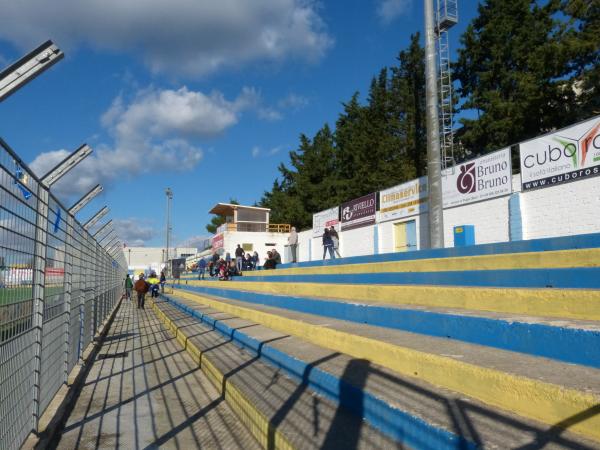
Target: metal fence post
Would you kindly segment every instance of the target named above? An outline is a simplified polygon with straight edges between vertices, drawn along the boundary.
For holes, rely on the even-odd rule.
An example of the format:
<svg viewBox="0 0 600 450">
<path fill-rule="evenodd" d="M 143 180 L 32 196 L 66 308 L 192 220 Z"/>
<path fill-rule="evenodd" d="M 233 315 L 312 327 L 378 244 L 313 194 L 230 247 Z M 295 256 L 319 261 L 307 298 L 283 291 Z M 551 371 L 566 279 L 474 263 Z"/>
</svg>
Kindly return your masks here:
<svg viewBox="0 0 600 450">
<path fill-rule="evenodd" d="M 36 223 L 35 244 L 33 267 L 33 318 L 34 340 L 33 387 L 33 405 L 32 418 L 33 422 L 32 427 L 34 430 L 38 430 L 40 411 L 40 394 L 41 388 L 40 384 L 41 366 L 42 342 L 42 332 L 44 312 L 45 278 L 47 234 L 48 220 L 48 208 L 49 192 L 40 182 L 37 191 Z"/>
<path fill-rule="evenodd" d="M 64 359 L 64 382 L 67 382 L 69 370 L 70 334 L 71 305 L 72 299 L 72 283 L 73 261 L 73 218 L 71 214 L 67 213 L 65 224 L 66 224 L 65 237 L 65 244 L 64 291 L 64 314 L 65 318 L 64 331 L 65 342 Z"/>
</svg>

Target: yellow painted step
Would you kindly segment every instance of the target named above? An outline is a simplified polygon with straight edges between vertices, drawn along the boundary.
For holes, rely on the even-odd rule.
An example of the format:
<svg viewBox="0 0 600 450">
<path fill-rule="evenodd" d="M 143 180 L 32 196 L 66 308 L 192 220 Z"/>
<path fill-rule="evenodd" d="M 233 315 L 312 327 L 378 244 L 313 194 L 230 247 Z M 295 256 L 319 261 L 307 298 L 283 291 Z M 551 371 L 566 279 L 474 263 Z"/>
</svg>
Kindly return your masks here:
<svg viewBox="0 0 600 450">
<path fill-rule="evenodd" d="M 531 288 L 494 288 L 416 285 L 378 285 L 323 283 L 240 282 L 230 281 L 223 283 L 209 281 L 189 280 L 187 286 L 200 286 L 224 289 L 252 291 L 273 294 L 351 300 L 363 303 L 367 301 L 371 304 L 381 303 L 391 305 L 414 305 L 439 308 L 458 308 L 479 311 L 519 314 L 542 317 L 554 317 L 566 319 L 593 320 L 600 320 L 600 290 Z"/>
<path fill-rule="evenodd" d="M 366 359 L 404 375 L 418 378 L 432 384 L 453 390 L 522 416 L 541 421 L 551 426 L 558 424 L 592 439 L 600 441 L 600 414 L 587 414 L 600 406 L 600 398 L 592 394 L 464 362 L 450 358 L 423 352 L 374 339 L 349 333 L 231 304 L 181 290 L 175 288 L 175 295 L 265 326 L 306 340 L 320 346 L 358 358 Z M 577 418 L 583 415 L 589 417 L 581 422 Z"/>
</svg>

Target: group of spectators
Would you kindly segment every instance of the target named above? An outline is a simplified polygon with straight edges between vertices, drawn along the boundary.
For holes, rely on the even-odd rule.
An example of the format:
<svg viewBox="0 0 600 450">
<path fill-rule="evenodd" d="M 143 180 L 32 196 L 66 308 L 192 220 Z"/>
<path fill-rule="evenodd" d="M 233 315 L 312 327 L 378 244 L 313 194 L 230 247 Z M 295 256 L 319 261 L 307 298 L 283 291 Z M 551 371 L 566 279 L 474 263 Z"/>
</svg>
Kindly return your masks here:
<svg viewBox="0 0 600 450">
<path fill-rule="evenodd" d="M 146 278 L 145 273 L 140 273 L 138 279 L 134 284 L 129 274 L 127 274 L 125 281 L 125 298 L 133 301 L 132 294 L 132 290 L 135 290 L 137 294 L 137 309 L 144 309 L 145 295 L 150 292 L 152 298 L 159 296 L 159 286 L 164 293 L 164 286 L 166 282 L 166 277 L 163 270 L 158 278 L 155 272 L 153 272 Z"/>
</svg>

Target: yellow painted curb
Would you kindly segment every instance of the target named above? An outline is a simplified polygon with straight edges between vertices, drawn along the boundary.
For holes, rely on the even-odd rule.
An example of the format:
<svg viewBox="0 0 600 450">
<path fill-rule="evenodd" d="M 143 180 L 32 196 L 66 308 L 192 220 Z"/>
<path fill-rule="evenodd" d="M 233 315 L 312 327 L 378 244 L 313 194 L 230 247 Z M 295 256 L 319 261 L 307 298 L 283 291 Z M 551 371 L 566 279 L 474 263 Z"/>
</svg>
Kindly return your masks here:
<svg viewBox="0 0 600 450">
<path fill-rule="evenodd" d="M 265 326 L 269 328 L 299 337 L 320 346 L 358 358 L 363 358 L 407 376 L 416 377 L 429 383 L 455 391 L 507 410 L 519 415 L 535 419 L 550 425 L 568 424 L 570 430 L 580 433 L 589 438 L 600 440 L 600 415 L 593 416 L 581 422 L 577 422 L 575 417 L 600 404 L 600 398 L 593 395 L 576 390 L 462 362 L 449 358 L 417 351 L 385 342 L 267 313 L 233 305 L 176 289 L 176 295 Z"/>
<path fill-rule="evenodd" d="M 516 253 L 485 255 L 407 260 L 383 262 L 306 267 L 284 268 L 268 272 L 268 276 L 330 274 L 354 274 L 396 272 L 428 272 L 451 271 L 484 270 L 519 269 L 562 268 L 587 267 L 600 267 L 600 248 L 594 248 L 590 249 L 582 249 Z M 265 276 L 265 272 L 259 271 L 250 271 L 243 274 L 248 277 Z"/>
<path fill-rule="evenodd" d="M 230 382 L 214 365 L 210 360 L 187 336 L 153 301 L 152 308 L 159 318 L 174 334 L 176 338 L 199 365 L 202 371 L 224 398 L 243 424 L 252 434 L 263 448 L 268 449 L 294 450 L 293 446 L 284 435 L 271 424 L 269 418 L 263 414 L 247 399 L 245 395 Z"/>
<path fill-rule="evenodd" d="M 201 286 L 214 288 L 257 292 L 282 295 L 340 299 L 370 304 L 405 305 L 413 305 L 442 308 L 457 308 L 478 311 L 519 314 L 542 317 L 556 317 L 564 319 L 600 320 L 600 290 L 572 289 L 491 288 L 417 285 L 397 285 L 317 283 L 238 282 L 232 281 L 217 284 L 210 281 L 187 280 L 188 286 Z"/>
</svg>

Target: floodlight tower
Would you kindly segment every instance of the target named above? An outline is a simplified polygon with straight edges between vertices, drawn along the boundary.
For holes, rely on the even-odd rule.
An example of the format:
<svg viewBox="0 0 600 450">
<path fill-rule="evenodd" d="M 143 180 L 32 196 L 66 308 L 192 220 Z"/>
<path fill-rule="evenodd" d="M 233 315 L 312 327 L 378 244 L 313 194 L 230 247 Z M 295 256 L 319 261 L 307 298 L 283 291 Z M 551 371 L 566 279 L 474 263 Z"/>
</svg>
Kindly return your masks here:
<svg viewBox="0 0 600 450">
<path fill-rule="evenodd" d="M 448 33 L 449 29 L 458 23 L 458 13 L 457 0 L 437 0 L 436 22 L 435 29 L 437 39 L 439 72 L 438 74 L 440 90 L 439 96 L 440 98 L 440 141 L 442 168 L 454 164 L 453 131 L 453 115 L 452 80 L 450 64 L 449 38 Z"/>
<path fill-rule="evenodd" d="M 170 220 L 171 206 L 171 202 L 173 198 L 173 191 L 168 187 L 165 192 L 167 199 L 166 223 L 166 251 L 165 260 L 167 272 L 168 275 L 170 273 L 168 261 L 169 261 L 169 253 L 170 239 L 171 227 Z"/>
</svg>

